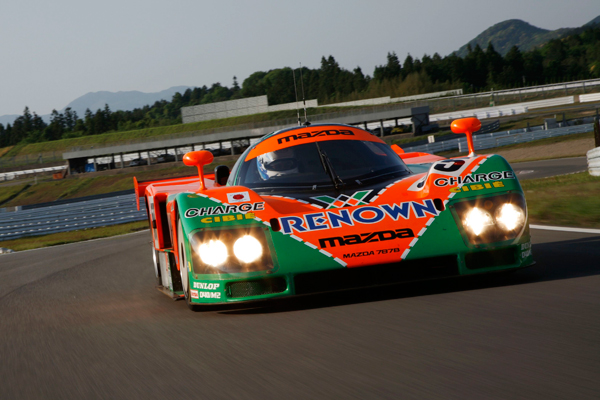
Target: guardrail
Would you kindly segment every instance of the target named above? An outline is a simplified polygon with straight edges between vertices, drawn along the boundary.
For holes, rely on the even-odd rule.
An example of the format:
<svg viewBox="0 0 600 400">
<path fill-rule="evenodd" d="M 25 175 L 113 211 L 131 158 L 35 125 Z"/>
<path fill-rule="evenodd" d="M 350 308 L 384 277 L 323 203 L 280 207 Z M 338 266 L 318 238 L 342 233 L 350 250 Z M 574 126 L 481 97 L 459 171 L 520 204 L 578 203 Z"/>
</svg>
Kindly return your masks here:
<svg viewBox="0 0 600 400">
<path fill-rule="evenodd" d="M 593 123 L 584 125 L 529 132 L 510 134 L 503 132 L 492 134 L 488 137 L 481 137 L 486 135 L 480 135 L 474 137 L 473 143 L 476 150 L 486 149 L 504 146 L 511 144 L 523 143 L 536 140 L 559 136 L 589 132 L 593 130 Z M 458 148 L 460 152 L 467 151 L 467 142 L 466 138 L 460 138 L 458 141 Z"/>
<path fill-rule="evenodd" d="M 600 101 L 600 93 L 594 93 L 592 94 L 579 95 L 579 100 L 581 103 L 586 102 Z"/>
<path fill-rule="evenodd" d="M 82 229 L 99 227 L 144 220 L 147 218 L 144 203 L 140 203 L 141 211 L 137 210 L 135 194 L 129 194 L 120 196 L 42 207 L 28 210 L 0 213 L 0 241 L 40 235 L 78 230 Z"/>
<path fill-rule="evenodd" d="M 62 166 L 50 167 L 41 168 L 24 170 L 8 172 L 4 173 L 0 173 L 0 181 L 6 181 L 14 179 L 18 177 L 28 175 L 46 172 L 55 172 L 64 170 L 67 167 L 63 165 Z"/>
<path fill-rule="evenodd" d="M 486 149 L 510 144 L 521 143 L 551 137 L 573 134 L 589 132 L 593 130 L 593 124 L 585 124 L 583 125 L 573 126 L 544 130 L 539 127 L 530 128 L 530 130 L 525 132 L 504 131 L 485 134 L 474 135 L 473 138 L 474 145 L 476 150 Z M 401 146 L 406 152 L 421 152 L 434 153 L 452 150 L 467 151 L 467 142 L 465 137 L 463 137 L 432 143 L 414 146 Z"/>
<path fill-rule="evenodd" d="M 593 176 L 600 176 L 600 147 L 597 147 L 587 152 L 587 160 L 588 164 L 589 174 Z"/>
</svg>

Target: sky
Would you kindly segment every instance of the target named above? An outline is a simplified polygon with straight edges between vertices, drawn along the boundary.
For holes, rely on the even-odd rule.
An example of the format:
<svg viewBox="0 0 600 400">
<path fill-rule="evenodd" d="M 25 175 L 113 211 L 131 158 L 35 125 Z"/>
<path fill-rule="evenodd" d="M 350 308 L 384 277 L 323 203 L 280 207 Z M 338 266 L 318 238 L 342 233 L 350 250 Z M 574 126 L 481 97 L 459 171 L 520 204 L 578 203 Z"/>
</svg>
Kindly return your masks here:
<svg viewBox="0 0 600 400">
<path fill-rule="evenodd" d="M 600 0 L 418 0 L 317 0 L 294 1 L 274 0 L 237 1 L 229 0 L 104 0 L 100 2 L 80 0 L 3 0 L 0 6 L 0 115 L 21 114 L 26 106 L 40 115 L 64 108 L 71 101 L 89 92 L 106 91 L 126 91 L 157 92 L 173 86 L 209 86 L 216 82 L 231 87 L 235 75 L 240 84 L 253 72 L 301 65 L 319 69 L 321 57 L 332 55 L 342 68 L 351 70 L 360 65 L 365 74 L 372 75 L 376 65 L 385 64 L 387 52 L 395 52 L 402 62 L 408 53 L 417 58 L 437 52 L 445 57 L 491 26 L 507 19 L 521 19 L 545 30 L 581 26 L 600 14 Z"/>
</svg>

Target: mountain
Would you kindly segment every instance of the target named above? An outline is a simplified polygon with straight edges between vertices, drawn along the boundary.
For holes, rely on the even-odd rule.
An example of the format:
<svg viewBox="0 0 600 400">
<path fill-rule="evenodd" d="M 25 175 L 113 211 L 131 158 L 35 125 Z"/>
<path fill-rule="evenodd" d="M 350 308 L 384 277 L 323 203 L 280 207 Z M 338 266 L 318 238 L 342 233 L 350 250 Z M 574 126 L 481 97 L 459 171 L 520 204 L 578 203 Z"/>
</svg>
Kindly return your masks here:
<svg viewBox="0 0 600 400">
<path fill-rule="evenodd" d="M 0 124 L 3 124 L 1 125 L 6 126 L 7 124 L 11 124 L 12 125 L 15 119 L 19 117 L 21 115 L 2 115 L 4 116 L 0 116 Z"/>
<path fill-rule="evenodd" d="M 559 38 L 571 34 L 575 34 L 600 23 L 600 15 L 589 22 L 578 28 L 562 28 L 552 31 L 536 27 L 524 21 L 516 19 L 507 20 L 494 25 L 484 31 L 472 40 L 463 46 L 455 53 L 461 57 L 466 56 L 468 52 L 467 48 L 469 44 L 473 49 L 477 43 L 484 50 L 490 41 L 495 48 L 503 57 L 515 44 L 523 52 L 528 51 L 534 48 L 542 45 L 552 39 Z"/>
<path fill-rule="evenodd" d="M 77 112 L 78 116 L 82 118 L 87 108 L 94 112 L 104 108 L 105 104 L 108 104 L 111 110 L 115 111 L 119 110 L 128 111 L 148 105 L 153 105 L 156 101 L 165 100 L 170 101 L 176 92 L 182 93 L 190 87 L 186 86 L 175 86 L 160 92 L 152 93 L 145 93 L 137 91 L 120 91 L 115 93 L 106 91 L 92 92 L 86 94 L 70 102 L 61 112 L 62 112 L 68 107 Z"/>
<path fill-rule="evenodd" d="M 589 22 L 581 26 L 585 28 L 592 27 L 593 25 L 600 24 L 600 15 Z"/>
<path fill-rule="evenodd" d="M 571 30 L 570 28 L 563 28 L 552 31 L 536 27 L 524 21 L 516 19 L 501 22 L 492 26 L 484 31 L 475 38 L 459 49 L 456 53 L 462 57 L 466 56 L 468 52 L 467 47 L 470 44 L 473 49 L 477 43 L 484 50 L 487 46 L 490 41 L 495 49 L 503 56 L 515 45 L 522 51 L 527 51 L 550 40 L 561 36 Z"/>
<path fill-rule="evenodd" d="M 103 109 L 107 103 L 112 111 L 120 110 L 128 111 L 148 105 L 152 105 L 157 101 L 164 100 L 171 101 L 173 96 L 177 92 L 183 94 L 190 86 L 175 86 L 160 92 L 152 93 L 145 93 L 137 91 L 120 91 L 115 93 L 106 91 L 92 92 L 86 94 L 72 101 L 59 112 L 63 112 L 68 107 L 77 112 L 79 117 L 83 118 L 87 107 L 94 113 L 99 109 Z M 18 115 L 6 115 L 0 116 L 0 123 L 4 125 L 13 124 L 14 120 L 23 114 Z M 50 123 L 50 114 L 40 116 L 46 123 Z"/>
</svg>

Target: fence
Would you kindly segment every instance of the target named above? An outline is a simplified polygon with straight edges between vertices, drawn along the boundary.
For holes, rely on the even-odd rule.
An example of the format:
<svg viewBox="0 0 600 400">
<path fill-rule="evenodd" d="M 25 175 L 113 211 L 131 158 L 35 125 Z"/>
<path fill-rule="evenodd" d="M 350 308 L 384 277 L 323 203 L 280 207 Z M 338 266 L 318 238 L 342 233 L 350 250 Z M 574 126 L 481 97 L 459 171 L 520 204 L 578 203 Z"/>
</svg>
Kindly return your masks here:
<svg viewBox="0 0 600 400">
<path fill-rule="evenodd" d="M 0 213 L 0 241 L 15 239 L 26 237 L 100 227 L 147 219 L 144 202 L 140 203 L 141 211 L 137 210 L 135 194 L 128 194 L 119 196 L 49 206 L 26 210 Z"/>
<path fill-rule="evenodd" d="M 593 130 L 593 124 L 583 124 L 585 125 L 571 126 L 547 130 L 544 130 L 539 127 L 531 128 L 529 131 L 517 133 L 509 131 L 497 132 L 486 134 L 473 135 L 474 146 L 476 150 L 486 149 L 518 143 L 558 136 L 589 132 Z M 467 141 L 464 136 L 459 138 L 421 145 L 413 146 L 402 146 L 405 151 L 435 153 L 457 149 L 462 152 L 467 152 Z"/>
<path fill-rule="evenodd" d="M 64 162 L 62 156 L 62 152 L 55 152 L 49 152 L 34 154 L 25 154 L 25 155 L 9 157 L 5 156 L 0 158 L 0 168 L 7 169 L 16 168 L 20 166 L 36 164 L 47 164 L 51 163 Z"/>
</svg>

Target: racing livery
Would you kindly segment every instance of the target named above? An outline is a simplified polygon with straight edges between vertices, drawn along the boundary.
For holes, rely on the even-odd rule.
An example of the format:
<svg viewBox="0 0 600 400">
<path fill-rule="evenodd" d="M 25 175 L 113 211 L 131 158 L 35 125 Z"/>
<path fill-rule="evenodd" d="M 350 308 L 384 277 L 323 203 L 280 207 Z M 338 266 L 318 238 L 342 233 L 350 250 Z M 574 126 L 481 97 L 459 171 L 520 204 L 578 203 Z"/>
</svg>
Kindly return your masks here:
<svg viewBox="0 0 600 400">
<path fill-rule="evenodd" d="M 184 297 L 192 310 L 200 305 L 257 300 L 362 286 L 512 270 L 533 264 L 527 217 L 527 207 L 521 186 L 507 161 L 498 155 L 478 155 L 474 153 L 471 134 L 481 126 L 477 119 L 469 118 L 453 122 L 452 131 L 467 134 L 470 156 L 447 159 L 426 153 L 406 153 L 397 146 L 390 146 L 365 130 L 345 125 L 317 125 L 301 126 L 270 133 L 245 151 L 231 170 L 224 166 L 217 167 L 214 174 L 204 176 L 203 167 L 213 161 L 212 153 L 205 151 L 186 153 L 184 164 L 198 167 L 198 176 L 134 183 L 138 201 L 146 201 L 153 242 L 154 267 L 159 288 L 173 297 Z"/>
</svg>

